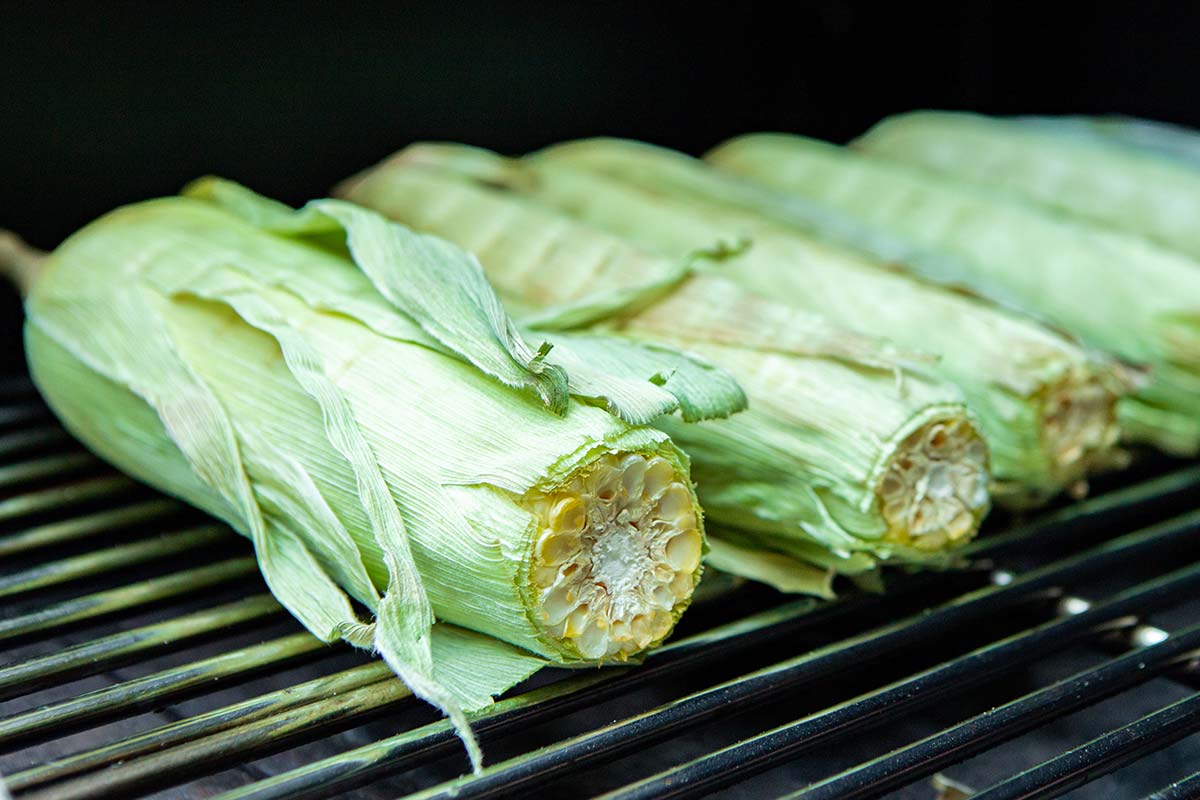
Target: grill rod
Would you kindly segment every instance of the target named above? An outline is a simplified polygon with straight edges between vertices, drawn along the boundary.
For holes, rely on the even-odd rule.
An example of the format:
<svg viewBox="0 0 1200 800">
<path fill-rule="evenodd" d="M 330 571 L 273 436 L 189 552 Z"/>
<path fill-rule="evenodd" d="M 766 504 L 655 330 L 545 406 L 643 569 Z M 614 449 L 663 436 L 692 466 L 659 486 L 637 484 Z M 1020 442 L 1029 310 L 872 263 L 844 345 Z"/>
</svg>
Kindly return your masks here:
<svg viewBox="0 0 1200 800">
<path fill-rule="evenodd" d="M 1071 533 L 1071 535 L 1062 537 L 1063 539 L 1072 538 L 1078 538 L 1077 535 L 1089 535 L 1094 536 L 1096 532 L 1093 527 L 1092 531 L 1079 530 Z M 1079 522 L 1083 525 L 1090 527 L 1095 524 L 1096 520 L 1093 518 L 1089 520 L 1080 517 Z M 987 543 L 996 542 L 1005 539 L 1010 539 L 1015 537 L 1001 536 L 1003 537 L 994 537 Z M 1038 542 L 1039 550 L 1043 546 L 1049 543 L 1049 539 L 1044 539 Z M 0 547 L 2 547 L 4 543 L 13 537 L 8 537 L 6 538 L 0 538 Z M 166 501 L 166 505 L 174 505 L 177 509 L 179 504 L 173 504 L 173 501 Z M 1109 499 L 1110 496 L 1104 496 L 1100 498 L 1096 498 L 1096 500 L 1104 500 Z M 1113 510 L 1115 513 L 1120 514 L 1123 510 L 1118 508 Z M 1133 487 L 1137 491 L 1143 490 L 1143 486 Z M 1173 478 L 1182 473 L 1190 471 L 1181 471 L 1180 473 L 1176 473 L 1176 476 L 1167 476 Z M 1055 530 L 1056 537 L 1062 530 Z M 1118 492 L 1113 494 L 1116 495 L 1124 494 L 1124 492 Z M 1157 480 L 1149 483 L 1156 484 L 1160 482 Z M 1124 513 L 1129 513 L 1128 510 L 1124 510 Z M 183 722 L 188 722 L 191 720 L 186 720 Z M 1191 470 L 1191 472 L 1195 472 L 1195 470 Z M 1069 518 L 1070 514 L 1067 515 Z M 1061 526 L 1065 528 L 1066 526 Z"/>
<path fill-rule="evenodd" d="M 749 641 L 758 643 L 784 635 L 806 619 L 814 603 L 803 599 L 669 645 L 654 653 L 657 663 L 638 668 L 587 672 L 553 685 L 496 704 L 493 721 L 509 710 L 534 712 L 544 718 L 595 702 L 599 695 L 586 691 L 600 684 L 608 697 L 638 684 L 647 671 L 667 673 L 661 668 L 670 666 L 672 675 L 685 666 L 697 667 L 731 655 L 730 646 L 745 647 Z M 260 732 L 300 720 L 305 724 L 294 727 L 297 733 L 311 732 L 314 718 L 324 719 L 341 712 L 343 699 L 335 696 L 318 701 L 318 707 L 244 724 L 221 735 L 207 737 L 130 763 L 118 764 L 67 783 L 54 785 L 32 797 L 62 800 L 100 796 L 150 788 L 181 773 L 197 772 L 220 760 L 237 764 L 255 754 L 256 749 L 279 750 L 277 740 L 261 738 Z M 439 722 L 399 736 L 420 744 L 427 756 L 458 751 L 459 743 L 450 725 Z M 9 777 L 14 789 L 31 779 L 25 772 Z M 440 733 L 431 740 L 422 735 L 431 727 Z M 402 684 L 393 678 L 391 690 L 403 690 Z M 483 733 L 484 725 L 475 725 Z"/>
<path fill-rule="evenodd" d="M 1101 776 L 1114 771 L 1200 730 L 1200 694 L 1193 695 L 1092 740 L 1079 747 L 1034 767 L 975 795 L 976 800 L 1038 800 L 1060 796 Z"/>
<path fill-rule="evenodd" d="M 94 551 L 41 564 L 0 578 L 0 599 L 48 588 L 83 578 L 87 578 L 151 561 L 180 555 L 195 550 L 207 550 L 229 538 L 229 530 L 220 525 L 205 525 Z"/>
<path fill-rule="evenodd" d="M 1136 615 L 1169 604 L 1181 594 L 1200 591 L 1200 563 L 1130 589 L 1107 602 L 1076 611 L 1082 601 L 1070 597 L 1059 603 L 1059 617 L 1035 628 L 982 647 L 913 676 L 605 795 L 603 800 L 696 797 L 750 777 L 810 749 L 847 735 L 859 734 L 898 715 L 911 712 L 945 697 L 978 685 L 1008 671 L 1092 637 L 1118 630 L 1128 634 L 1136 630 Z M 964 739 L 950 731 L 936 738 L 939 752 L 933 744 L 923 745 L 912 764 L 905 760 L 903 750 L 793 795 L 806 800 L 875 796 L 963 758 Z M 1163 670 L 1170 667 L 1181 653 L 1200 646 L 1200 627 L 1189 636 L 1169 639 L 1152 652 L 1137 650 L 1113 663 L 1113 693 L 1150 677 L 1132 661 L 1154 659 Z M 1016 734 L 1044 720 L 1030 703 L 1024 717 L 1012 716 L 989 717 L 995 733 Z M 1098 685 L 1087 700 L 1079 696 L 1080 704 L 1100 699 L 1102 689 Z M 954 756 L 948 761 L 932 761 L 930 750 Z M 921 770 L 910 775 L 905 769 Z"/>
<path fill-rule="evenodd" d="M 22 792 L 120 762 L 128 762 L 137 757 L 168 749 L 173 746 L 199 743 L 217 733 L 234 730 L 247 723 L 274 717 L 286 710 L 316 702 L 333 703 L 346 692 L 384 680 L 395 680 L 394 672 L 383 662 L 379 660 L 272 692 L 226 707 L 177 721 L 115 743 L 9 775 L 4 779 L 13 792 Z M 67 786 L 55 787 L 61 796 L 66 796 Z"/>
<path fill-rule="evenodd" d="M 1200 795 L 1200 771 L 1174 782 L 1170 785 L 1152 793 L 1141 800 L 1192 800 Z"/>
<path fill-rule="evenodd" d="M 422 800 L 495 797 L 529 789 L 577 770 L 601 758 L 611 759 L 660 739 L 682 727 L 707 722 L 752 703 L 759 703 L 786 690 L 792 691 L 842 670 L 859 667 L 897 649 L 902 640 L 943 636 L 949 628 L 1002 611 L 1005 601 L 1051 590 L 1054 584 L 1099 569 L 1106 560 L 1111 565 L 1114 554 L 1126 553 L 1130 546 L 1121 540 L 1115 541 L 1127 546 L 1101 548 L 1101 555 L 1086 554 L 1036 571 L 1005 586 L 980 590 L 924 616 L 887 626 L 882 633 L 860 637 L 784 662 L 733 682 L 700 692 L 643 714 L 484 770 L 481 775 L 468 775 L 413 796 Z M 1184 530 L 1194 533 L 1200 514 L 1193 514 L 1181 528 L 1163 528 L 1168 533 Z M 1157 537 L 1133 534 L 1133 542 L 1158 541 Z"/>
<path fill-rule="evenodd" d="M 1011 534 L 989 537 L 988 546 L 976 549 L 977 555 L 991 555 L 993 551 L 1013 551 L 1034 541 L 1040 549 L 1048 544 L 1058 548 L 1083 535 L 1095 536 L 1094 525 L 1103 524 L 1114 528 L 1118 520 L 1129 518 L 1144 519 L 1150 512 L 1192 497 L 1200 481 L 1200 467 L 1190 467 L 1074 505 L 1044 517 L 1035 524 L 1023 526 Z M 422 731 L 417 730 L 354 749 L 234 791 L 225 797 L 254 798 L 320 797 L 334 791 L 344 791 L 416 764 L 413 756 L 429 745 L 429 740 L 421 738 Z M 531 716 L 521 716 L 513 721 L 513 728 L 535 722 Z M 489 718 L 476 724 L 481 733 L 488 731 Z M 509 729 L 501 724 L 495 729 L 498 733 Z M 418 763 L 433 759 L 431 752 L 427 758 L 422 757 Z M 448 728 L 440 733 L 449 741 Z"/>
<path fill-rule="evenodd" d="M 67 600 L 24 614 L 0 620 L 0 642 L 18 641 L 48 629 L 64 630 L 84 622 L 89 622 L 121 612 L 128 612 L 152 603 L 158 603 L 259 574 L 257 562 L 253 557 L 241 557 L 218 562 L 213 564 L 173 573 Z"/>
<path fill-rule="evenodd" d="M 184 641 L 201 639 L 283 613 L 282 609 L 272 597 L 264 594 L 203 610 L 133 630 L 121 632 L 26 661 L 0 668 L 0 699 L 5 699 L 69 680 L 94 674 L 119 664 L 125 664 L 149 653 L 177 646 Z"/>
<path fill-rule="evenodd" d="M 0 523 L 39 512 L 56 511 L 86 502 L 120 496 L 144 488 L 132 479 L 117 473 L 113 473 L 58 486 L 38 490 L 0 500 Z"/>
<path fill-rule="evenodd" d="M 850 667 L 855 667 L 928 638 L 938 638 L 951 626 L 961 625 L 1033 602 L 1056 603 L 1062 596 L 1056 585 L 1124 564 L 1127 559 L 1169 555 L 1174 548 L 1196 547 L 1195 529 L 1200 522 L 1200 511 L 1110 541 L 1092 551 L 1055 562 L 1002 586 L 993 586 L 973 592 L 931 611 L 804 655 L 565 742 L 486 768 L 482 776 L 467 776 L 435 788 L 425 796 L 489 796 L 523 790 L 604 759 L 609 759 L 668 736 L 679 728 L 709 720 L 752 702 L 758 702 Z M 437 740 L 451 737 L 448 724 L 439 722 L 221 795 L 219 800 L 316 797 L 355 785 L 364 778 L 414 766 L 446 751 L 427 752 Z M 489 725 L 490 716 L 475 723 L 480 734 L 522 729 L 531 722 L 519 716 Z M 399 753 L 379 753 L 393 746 Z"/>
<path fill-rule="evenodd" d="M 270 669 L 317 657 L 329 646 L 304 631 L 228 652 L 78 695 L 68 699 L 0 720 L 0 745 L 8 747 L 41 741 L 48 737 L 88 727 L 92 723 L 149 709 L 234 678 L 243 679 Z"/>
<path fill-rule="evenodd" d="M 1200 650 L 1200 625 L 1189 627 L 1157 643 L 1138 648 L 1120 657 L 1012 701 L 911 745 L 896 750 L 787 796 L 788 800 L 834 800 L 873 797 L 907 784 L 1018 736 L 1051 720 L 1068 714 L 1156 677 L 1195 658 Z"/>
<path fill-rule="evenodd" d="M 117 529 L 159 521 L 171 514 L 182 512 L 183 506 L 177 501 L 165 498 L 156 498 L 150 500 L 72 517 L 66 519 L 29 527 L 18 532 L 0 537 L 0 558 L 14 556 L 45 547 L 68 544 Z"/>
</svg>

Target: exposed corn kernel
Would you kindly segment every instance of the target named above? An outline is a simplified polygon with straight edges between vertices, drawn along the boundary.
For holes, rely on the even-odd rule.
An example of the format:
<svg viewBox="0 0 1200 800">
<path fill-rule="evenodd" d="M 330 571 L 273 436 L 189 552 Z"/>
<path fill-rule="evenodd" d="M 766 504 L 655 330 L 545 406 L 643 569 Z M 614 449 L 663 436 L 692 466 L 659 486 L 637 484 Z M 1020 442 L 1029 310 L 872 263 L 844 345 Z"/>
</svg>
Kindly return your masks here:
<svg viewBox="0 0 1200 800">
<path fill-rule="evenodd" d="M 1112 459 L 1111 449 L 1119 437 L 1116 413 L 1117 396 L 1095 378 L 1079 379 L 1072 376 L 1044 393 L 1041 406 L 1041 439 L 1060 479 L 1065 482 L 1082 477 L 1090 470 Z"/>
<path fill-rule="evenodd" d="M 941 550 L 951 542 L 965 541 L 973 536 L 988 505 L 987 449 L 976 428 L 965 418 L 932 421 L 907 436 L 897 449 L 876 490 L 882 513 L 889 527 L 887 539 L 928 551 Z"/>
<path fill-rule="evenodd" d="M 585 659 L 626 658 L 668 635 L 679 608 L 689 600 L 700 564 L 702 541 L 693 493 L 681 474 L 664 458 L 627 454 L 601 456 L 588 471 L 550 493 L 526 499 L 526 506 L 537 516 L 542 531 L 534 545 L 534 563 L 529 574 L 538 596 L 541 617 L 550 636 L 572 644 Z"/>
</svg>

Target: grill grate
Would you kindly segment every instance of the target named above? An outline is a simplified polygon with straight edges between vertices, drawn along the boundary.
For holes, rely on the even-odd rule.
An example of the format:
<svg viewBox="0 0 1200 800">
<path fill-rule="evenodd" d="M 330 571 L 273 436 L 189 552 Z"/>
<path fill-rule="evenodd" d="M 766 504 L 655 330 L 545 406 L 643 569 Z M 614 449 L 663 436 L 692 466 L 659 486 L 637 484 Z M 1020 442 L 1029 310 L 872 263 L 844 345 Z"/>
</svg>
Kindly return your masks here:
<svg viewBox="0 0 1200 800">
<path fill-rule="evenodd" d="M 543 673 L 505 698 L 475 723 L 492 764 L 479 776 L 461 776 L 466 763 L 451 727 L 408 694 L 382 664 L 347 648 L 324 646 L 299 629 L 266 592 L 247 544 L 232 533 L 122 477 L 79 449 L 52 420 L 25 379 L 0 381 L 0 610 L 0 769 L 14 798 L 33 800 L 143 796 L 242 798 L 391 797 L 415 792 L 421 797 L 596 796 L 627 799 L 726 796 L 821 798 L 965 796 L 960 784 L 975 786 L 985 799 L 1047 797 L 1121 787 L 1121 796 L 1188 797 L 1200 795 L 1200 777 L 1194 774 L 1200 727 L 1200 627 L 1193 598 L 1200 593 L 1200 466 L 1153 461 L 1085 503 L 1061 508 L 979 541 L 971 570 L 892 577 L 886 598 L 853 591 L 832 605 L 784 598 L 760 587 L 707 581 L 672 644 L 651 655 L 643 667 Z"/>
</svg>

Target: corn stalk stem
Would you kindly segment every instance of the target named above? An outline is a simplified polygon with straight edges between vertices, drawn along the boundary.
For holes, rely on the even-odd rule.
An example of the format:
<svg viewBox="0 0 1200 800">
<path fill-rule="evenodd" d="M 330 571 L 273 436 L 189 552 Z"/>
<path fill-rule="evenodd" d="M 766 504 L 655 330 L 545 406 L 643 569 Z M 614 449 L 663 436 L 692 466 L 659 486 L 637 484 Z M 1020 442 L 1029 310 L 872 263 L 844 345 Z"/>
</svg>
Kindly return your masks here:
<svg viewBox="0 0 1200 800">
<path fill-rule="evenodd" d="M 0 230 L 0 273 L 11 281 L 22 297 L 28 296 L 34 282 L 39 274 L 48 254 L 29 245 L 12 231 Z"/>
</svg>

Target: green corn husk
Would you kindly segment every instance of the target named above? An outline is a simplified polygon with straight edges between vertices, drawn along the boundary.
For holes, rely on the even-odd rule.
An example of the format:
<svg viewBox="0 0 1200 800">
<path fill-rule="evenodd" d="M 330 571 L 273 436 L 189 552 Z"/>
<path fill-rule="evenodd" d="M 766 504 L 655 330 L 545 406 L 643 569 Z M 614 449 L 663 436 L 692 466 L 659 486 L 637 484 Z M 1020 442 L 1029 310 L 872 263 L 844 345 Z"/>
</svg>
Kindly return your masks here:
<svg viewBox="0 0 1200 800">
<path fill-rule="evenodd" d="M 682 347 L 729 369 L 748 392 L 751 408 L 731 419 L 687 427 L 668 419 L 657 424 L 689 453 L 714 540 L 710 564 L 789 590 L 829 595 L 830 570 L 853 575 L 873 568 L 878 561 L 947 564 L 947 549 L 969 540 L 986 508 L 986 450 L 955 386 L 899 364 L 900 353 L 869 338 L 839 330 L 821 319 L 749 294 L 723 278 L 695 273 L 699 262 L 728 255 L 719 252 L 667 260 L 503 189 L 508 163 L 496 155 L 468 148 L 416 146 L 341 186 L 338 193 L 414 227 L 445 237 L 474 252 L 508 307 L 544 328 L 595 326 L 642 340 Z M 948 480 L 966 502 L 948 498 L 923 504 L 919 493 L 911 503 L 884 501 L 892 473 L 921 436 L 938 436 L 963 450 L 929 470 L 918 452 L 910 463 L 914 482 Z M 777 553 L 803 560 L 787 567 Z"/>
<path fill-rule="evenodd" d="M 1196 258 L 1200 253 L 1200 170 L 1182 168 L 1177 158 L 1165 158 L 1142 148 L 1124 146 L 1113 138 L 1053 127 L 1053 120 L 1039 126 L 1018 120 L 991 118 L 967 113 L 915 112 L 886 119 L 850 146 L 863 152 L 917 166 L 990 188 L 1005 191 L 1073 216 L 1146 237 Z"/>
<path fill-rule="evenodd" d="M 1117 434 L 1112 405 L 1124 386 L 1107 361 L 1093 358 L 1068 340 L 1024 318 L 877 264 L 856 252 L 801 236 L 791 229 L 723 202 L 736 185 L 696 160 L 648 145 L 610 140 L 593 140 L 557 146 L 508 166 L 506 173 L 489 177 L 494 182 L 507 182 L 513 190 L 663 253 L 678 255 L 718 237 L 752 242 L 709 269 L 746 289 L 807 310 L 831 315 L 838 323 L 889 339 L 907 348 L 929 350 L 941 358 L 932 368 L 961 387 L 978 416 L 989 443 L 996 499 L 1016 507 L 1038 502 L 1082 481 L 1089 470 L 1113 462 Z M 1080 414 L 1062 424 L 1061 403 L 1065 397 Z M 477 152 L 475 170 L 485 171 L 487 155 Z M 455 157 L 465 170 L 470 151 L 458 150 Z M 428 161 L 438 158 L 437 148 L 425 148 L 421 157 Z"/>
<path fill-rule="evenodd" d="M 1200 270 L 1186 257 L 1138 238 L 1050 215 L 1019 201 L 907 166 L 797 136 L 764 134 L 746 137 L 721 146 L 707 158 L 726 171 L 751 178 L 777 191 L 764 210 L 776 218 L 832 238 L 852 240 L 882 257 L 899 259 L 932 278 L 964 286 L 1012 307 L 1025 309 L 1081 337 L 1087 344 L 1149 368 L 1148 381 L 1118 405 L 1122 429 L 1131 440 L 1150 442 L 1173 454 L 1188 455 L 1200 452 Z"/>
<path fill-rule="evenodd" d="M 505 313 L 473 258 L 446 242 L 420 235 L 347 202 L 315 201 L 298 213 L 225 181 L 205 180 L 190 188 L 191 195 L 145 202 L 117 210 L 73 235 L 35 271 L 10 270 L 27 283 L 25 340 L 33 379 L 66 426 L 98 454 L 137 478 L 215 515 L 251 539 L 270 590 L 316 637 L 377 649 L 413 692 L 449 713 L 480 764 L 464 715 L 546 664 L 585 665 L 632 658 L 661 641 L 684 610 L 697 579 L 704 535 L 684 456 L 662 432 L 622 420 L 646 421 L 681 408 L 691 418 L 723 416 L 745 405 L 743 393 L 726 373 L 670 350 L 641 348 L 611 337 L 540 336 L 554 347 L 531 348 Z M 603 603 L 579 613 L 563 604 L 602 590 Z"/>
<path fill-rule="evenodd" d="M 1098 116 L 1020 116 L 1011 119 L 1028 128 L 1046 132 L 1080 137 L 1135 150 L 1140 153 L 1169 159 L 1172 164 L 1200 169 L 1200 131 L 1179 125 L 1124 115 L 1115 114 Z"/>
</svg>

